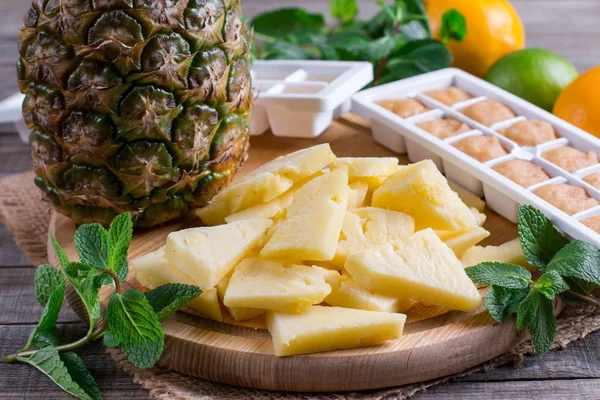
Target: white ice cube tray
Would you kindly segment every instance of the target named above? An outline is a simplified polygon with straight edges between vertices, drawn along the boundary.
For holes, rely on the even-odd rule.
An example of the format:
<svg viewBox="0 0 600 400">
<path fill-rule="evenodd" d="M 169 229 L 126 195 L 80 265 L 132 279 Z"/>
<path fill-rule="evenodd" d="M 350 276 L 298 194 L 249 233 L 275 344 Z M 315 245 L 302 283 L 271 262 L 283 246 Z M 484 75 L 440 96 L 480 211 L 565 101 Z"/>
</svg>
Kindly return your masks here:
<svg viewBox="0 0 600 400">
<path fill-rule="evenodd" d="M 538 187 L 554 183 L 567 183 L 584 188 L 591 197 L 600 201 L 600 191 L 582 180 L 588 174 L 600 171 L 600 164 L 595 165 L 570 173 L 542 158 L 541 153 L 547 150 L 568 145 L 586 152 L 592 151 L 600 155 L 600 140 L 595 137 L 534 105 L 506 91 L 461 70 L 448 68 L 391 83 L 362 91 L 353 97 L 352 112 L 370 120 L 374 139 L 391 150 L 401 154 L 407 153 L 410 160 L 414 162 L 430 158 L 446 176 L 478 196 L 484 197 L 488 207 L 516 224 L 518 205 L 529 204 L 541 210 L 560 229 L 571 238 L 580 239 L 600 248 L 600 235 L 581 223 L 584 218 L 600 215 L 600 205 L 571 216 L 532 193 Z M 524 119 L 543 120 L 553 125 L 559 138 L 534 147 L 522 147 L 496 131 Z M 492 167 L 500 162 L 515 158 L 533 162 L 543 168 L 551 179 L 528 188 L 523 187 L 494 171 Z M 509 155 L 504 156 L 482 163 L 457 149 L 452 144 L 466 137 L 476 135 L 496 136 Z M 486 99 L 493 99 L 510 107 L 518 117 L 486 127 L 461 113 L 464 108 Z M 471 126 L 472 130 L 443 140 L 418 127 L 419 122 L 436 119 L 449 115 Z M 415 98 L 432 110 L 404 119 L 375 103 L 381 99 Z M 426 91 L 446 88 L 453 85 L 477 97 L 449 107 L 425 95 Z"/>
<path fill-rule="evenodd" d="M 366 62 L 344 62 L 332 61 L 274 60 L 272 61 L 255 61 L 252 66 L 253 86 L 255 97 L 253 110 L 250 122 L 251 135 L 261 135 L 270 128 L 275 136 L 304 138 L 317 137 L 331 124 L 332 120 L 349 111 L 353 95 L 373 80 L 373 65 Z"/>
</svg>

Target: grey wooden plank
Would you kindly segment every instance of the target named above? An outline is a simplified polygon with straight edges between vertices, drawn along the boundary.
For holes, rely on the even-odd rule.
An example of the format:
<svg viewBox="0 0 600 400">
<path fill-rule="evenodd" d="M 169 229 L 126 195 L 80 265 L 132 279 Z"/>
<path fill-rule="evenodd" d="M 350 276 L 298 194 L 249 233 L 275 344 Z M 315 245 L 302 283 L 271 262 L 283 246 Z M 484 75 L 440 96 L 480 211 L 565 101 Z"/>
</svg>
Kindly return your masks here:
<svg viewBox="0 0 600 400">
<path fill-rule="evenodd" d="M 31 265 L 24 253 L 18 248 L 13 238 L 4 226 L 0 224 L 0 268 L 7 266 L 14 267 L 30 267 Z M 1 282 L 0 287 L 2 287 Z"/>
<path fill-rule="evenodd" d="M 140 387 L 132 383 L 132 377 L 120 369 L 105 351 L 104 347 L 99 341 L 88 345 L 77 351 L 96 380 L 97 384 L 105 399 L 121 399 L 126 398 L 131 400 L 146 399 L 149 394 Z M 32 367 L 19 363 L 8 365 L 0 362 L 0 398 L 55 399 L 73 399 L 58 388 L 47 378 Z M 12 325 L 14 326 L 0 326 L 0 354 L 4 355 L 13 353 L 21 348 L 25 343 L 32 328 L 28 326 Z M 81 324 L 75 325 L 59 325 L 59 330 L 63 333 L 66 341 L 71 342 L 85 335 L 87 329 Z"/>
<path fill-rule="evenodd" d="M 0 311 L 0 324 L 4 325 L 11 324 L 34 324 L 38 322 L 43 308 L 36 301 L 33 282 L 34 282 L 35 268 L 0 268 Z M 59 321 L 64 322 L 80 322 L 80 320 L 70 308 L 65 304 L 59 316 Z"/>
</svg>

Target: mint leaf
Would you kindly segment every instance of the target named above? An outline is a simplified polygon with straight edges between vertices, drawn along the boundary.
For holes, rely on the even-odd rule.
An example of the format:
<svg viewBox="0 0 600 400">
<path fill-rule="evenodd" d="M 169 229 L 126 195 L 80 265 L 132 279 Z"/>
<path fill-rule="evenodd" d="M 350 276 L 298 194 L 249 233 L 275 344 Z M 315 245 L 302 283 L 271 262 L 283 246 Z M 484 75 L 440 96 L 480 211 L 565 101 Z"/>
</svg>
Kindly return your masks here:
<svg viewBox="0 0 600 400">
<path fill-rule="evenodd" d="M 297 60 L 311 59 L 312 55 L 300 46 L 283 41 L 277 40 L 276 42 L 270 43 L 265 44 L 263 53 L 262 58 L 268 60 L 278 59 Z"/>
<path fill-rule="evenodd" d="M 35 367 L 51 379 L 60 387 L 69 394 L 84 400 L 93 400 L 95 399 L 89 396 L 72 378 L 67 367 L 60 357 L 57 349 L 53 347 L 48 347 L 39 351 L 32 356 L 28 357 L 19 357 L 18 360 L 29 364 Z"/>
<path fill-rule="evenodd" d="M 56 239 L 53 233 L 51 232 L 50 231 L 50 236 L 56 255 L 63 270 L 66 268 L 69 263 L 69 260 L 67 255 L 62 248 Z"/>
<path fill-rule="evenodd" d="M 569 289 L 569 286 L 566 281 L 562 278 L 558 272 L 549 270 L 539 277 L 534 284 L 534 288 L 551 301 L 559 294 Z"/>
<path fill-rule="evenodd" d="M 330 0 L 330 9 L 332 17 L 336 19 L 345 24 L 353 21 L 358 12 L 357 0 Z"/>
<path fill-rule="evenodd" d="M 278 38 L 285 34 L 300 34 L 308 32 L 317 32 L 322 31 L 325 27 L 325 20 L 323 16 L 318 14 L 310 14 L 299 8 L 283 8 L 276 10 L 260 14 L 253 18 L 251 22 L 255 33 L 269 36 L 273 38 Z"/>
<path fill-rule="evenodd" d="M 484 298 L 484 304 L 492 318 L 498 322 L 502 322 L 509 318 L 512 315 L 516 313 L 520 304 L 530 291 L 527 289 L 511 289 L 495 286 L 491 286 Z"/>
<path fill-rule="evenodd" d="M 32 345 L 37 335 L 43 333 L 51 332 L 55 330 L 56 324 L 62 305 L 64 299 L 65 289 L 64 285 L 63 287 L 58 286 L 52 293 L 48 299 L 39 322 L 35 329 L 33 330 L 25 347 L 25 349 L 29 349 Z"/>
<path fill-rule="evenodd" d="M 119 343 L 121 349 L 131 362 L 138 367 L 147 368 L 153 367 L 160 357 L 164 346 L 164 334 L 159 321 L 149 302 L 141 292 L 132 289 L 120 294 L 114 294 L 110 299 L 105 316 L 108 326 L 114 337 Z"/>
<path fill-rule="evenodd" d="M 167 318 L 180 308 L 203 293 L 202 290 L 195 286 L 182 284 L 165 284 L 155 289 L 145 293 L 146 298 L 159 319 L 161 321 Z"/>
<path fill-rule="evenodd" d="M 477 283 L 487 285 L 492 285 L 512 289 L 523 289 L 528 287 L 531 280 L 531 273 L 524 268 L 518 265 L 494 262 L 484 262 L 472 267 L 466 268 L 465 271 L 471 280 Z"/>
<path fill-rule="evenodd" d="M 34 337 L 32 341 L 33 346 L 39 349 L 47 347 L 53 347 L 57 346 L 61 344 L 60 338 L 56 329 L 53 329 L 48 331 L 42 332 L 38 332 Z"/>
<path fill-rule="evenodd" d="M 600 251 L 590 244 L 580 241 L 574 241 L 569 243 L 557 252 L 547 265 L 546 271 L 555 271 L 564 277 L 576 278 L 588 282 L 600 285 Z"/>
<path fill-rule="evenodd" d="M 556 319 L 553 308 L 552 301 L 545 297 L 539 296 L 539 304 L 535 318 L 530 323 L 528 327 L 536 352 L 541 355 L 548 353 L 554 340 L 556 329 Z"/>
<path fill-rule="evenodd" d="M 65 279 L 63 273 L 56 268 L 48 264 L 42 264 L 37 268 L 35 276 L 35 287 L 36 297 L 41 306 L 44 307 L 47 303 L 52 293 L 56 290 L 62 288 L 64 293 L 65 287 Z"/>
<path fill-rule="evenodd" d="M 526 205 L 520 205 L 518 212 L 518 229 L 522 250 L 529 264 L 533 265 L 543 270 L 557 252 L 570 242 L 561 235 L 548 218 L 541 212 L 532 206 Z"/>
<path fill-rule="evenodd" d="M 462 41 L 465 39 L 467 32 L 467 25 L 465 17 L 456 9 L 450 9 L 443 14 L 442 19 L 442 24 L 440 30 L 440 37 L 442 38 L 442 42 L 446 44 L 450 42 L 451 40 Z"/>
<path fill-rule="evenodd" d="M 116 273 L 120 281 L 124 281 L 127 279 L 128 271 L 128 250 L 132 239 L 133 231 L 133 222 L 129 213 L 122 213 L 111 222 L 108 232 L 108 265 L 111 270 Z"/>
<path fill-rule="evenodd" d="M 107 232 L 99 223 L 81 225 L 76 231 L 74 239 L 76 249 L 82 263 L 86 264 L 99 269 L 107 269 L 109 265 L 108 264 Z"/>
<path fill-rule="evenodd" d="M 571 291 L 588 296 L 597 288 L 597 285 L 580 279 L 568 278 L 568 277 L 564 279 L 569 286 Z"/>
<path fill-rule="evenodd" d="M 529 326 L 533 322 L 536 317 L 538 310 L 540 306 L 541 297 L 542 297 L 538 291 L 534 289 L 531 289 L 523 301 L 522 301 L 517 310 L 517 314 L 516 327 L 518 331 Z"/>
<path fill-rule="evenodd" d="M 104 345 L 110 348 L 118 347 L 119 343 L 112 333 L 108 330 L 109 331 L 105 331 L 103 338 Z"/>
<path fill-rule="evenodd" d="M 72 380 L 93 400 L 101 400 L 102 398 L 101 394 L 92 375 L 86 367 L 82 360 L 76 353 L 70 351 L 68 352 L 62 352 L 58 355 L 69 373 Z"/>
<path fill-rule="evenodd" d="M 80 297 L 85 306 L 92 326 L 99 317 L 101 313 L 99 295 L 99 290 L 104 281 L 104 275 L 96 275 L 98 271 L 94 268 L 85 264 L 74 262 L 70 262 L 64 270 L 66 275 L 73 287 Z"/>
</svg>

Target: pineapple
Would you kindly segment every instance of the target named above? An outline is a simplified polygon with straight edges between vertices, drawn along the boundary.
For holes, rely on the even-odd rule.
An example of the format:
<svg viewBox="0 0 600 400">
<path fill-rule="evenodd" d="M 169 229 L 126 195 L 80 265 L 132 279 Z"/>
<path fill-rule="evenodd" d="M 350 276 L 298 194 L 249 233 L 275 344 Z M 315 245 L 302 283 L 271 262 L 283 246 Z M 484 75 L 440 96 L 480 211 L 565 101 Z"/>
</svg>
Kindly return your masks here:
<svg viewBox="0 0 600 400">
<path fill-rule="evenodd" d="M 465 230 L 477 225 L 477 221 L 469 208 L 464 204 L 456 193 L 450 189 L 446 179 L 431 160 L 425 160 L 418 163 L 400 167 L 397 172 L 387 178 L 380 188 L 374 192 L 371 206 L 403 212 L 414 217 L 417 231 L 429 227 L 437 230 L 459 231 Z"/>
<path fill-rule="evenodd" d="M 250 308 L 238 307 L 225 307 L 234 320 L 240 322 L 248 320 L 256 317 L 266 313 L 266 310 Z M 224 278 L 217 285 L 216 289 L 221 300 L 223 302 L 231 277 L 235 269 Z"/>
<path fill-rule="evenodd" d="M 296 186 L 283 194 L 270 201 L 265 203 L 261 203 L 246 209 L 230 215 L 224 219 L 228 223 L 247 219 L 258 218 L 268 218 L 277 221 L 284 213 L 287 208 L 292 203 L 294 195 L 297 189 Z"/>
<path fill-rule="evenodd" d="M 516 264 L 527 268 L 531 268 L 528 263 L 523 253 L 519 238 L 517 238 L 498 246 L 487 246 L 483 247 L 479 246 L 474 246 L 462 254 L 461 261 L 465 268 L 485 262 L 499 262 Z"/>
<path fill-rule="evenodd" d="M 347 210 L 348 192 L 348 173 L 346 168 L 340 168 L 312 180 L 299 189 L 295 194 L 292 204 L 288 207 L 286 217 L 278 223 L 277 228 L 261 251 L 261 256 L 265 258 L 283 258 L 322 261 L 327 261 L 332 259 L 335 253 L 344 217 Z"/>
<path fill-rule="evenodd" d="M 181 230 L 168 235 L 165 253 L 166 258 L 174 265 L 191 278 L 203 289 L 212 289 L 256 246 L 260 243 L 265 233 L 272 223 L 269 219 L 260 218 L 235 222 L 225 225 L 214 227 L 204 227 Z"/>
<path fill-rule="evenodd" d="M 274 346 L 274 352 L 276 356 L 286 356 L 360 347 L 379 345 L 386 341 L 399 338 L 402 334 L 407 315 L 393 313 L 359 310 L 336 307 L 313 306 L 303 313 L 299 314 L 286 314 L 271 312 L 267 313 L 267 326 L 272 338 Z"/>
<path fill-rule="evenodd" d="M 486 230 L 478 225 L 468 230 L 456 232 L 442 231 L 437 231 L 436 233 L 445 244 L 452 249 L 456 256 L 460 257 L 468 250 L 486 238 L 491 234 Z"/>
<path fill-rule="evenodd" d="M 350 180 L 358 179 L 381 178 L 387 177 L 394 173 L 398 168 L 399 159 L 393 157 L 356 157 L 352 158 L 338 158 L 336 162 L 336 167 L 348 167 L 348 175 Z"/>
<path fill-rule="evenodd" d="M 229 184 L 234 174 L 247 157 L 249 130 L 248 120 L 252 97 L 249 56 L 250 48 L 250 31 L 242 18 L 238 0 L 35 0 L 26 15 L 19 41 L 18 79 L 21 91 L 27 95 L 22 106 L 24 118 L 31 130 L 30 140 L 37 185 L 56 210 L 72 218 L 76 223 L 99 222 L 107 226 L 118 213 L 131 212 L 137 226 L 150 227 L 185 215 L 190 208 L 203 206 L 220 190 Z"/>
<path fill-rule="evenodd" d="M 468 207 L 473 208 L 482 213 L 484 212 L 485 207 L 486 203 L 482 199 L 463 188 L 463 187 L 452 181 L 448 181 L 448 184 L 451 189 L 456 192 L 461 199 Z"/>
<path fill-rule="evenodd" d="M 336 271 L 328 270 L 322 268 L 302 265 L 284 265 L 280 262 L 255 258 L 246 258 L 236 267 L 230 280 L 223 301 L 228 308 L 244 308 L 263 309 L 294 313 L 301 312 L 312 305 L 320 303 L 333 290 L 328 281 L 335 280 L 335 277 L 328 277 L 335 274 L 339 280 L 339 275 Z"/>
<path fill-rule="evenodd" d="M 365 182 L 360 181 L 356 181 L 349 184 L 348 203 L 348 209 L 351 210 L 363 207 L 365 204 L 365 202 L 369 188 L 369 185 Z"/>
<path fill-rule="evenodd" d="M 165 249 L 165 245 L 159 249 L 136 259 L 131 262 L 131 266 L 135 273 L 136 278 L 139 283 L 146 288 L 153 289 L 168 283 L 177 283 L 197 286 L 193 279 L 186 275 L 164 257 Z M 223 318 L 218 298 L 216 289 L 204 290 L 202 294 L 187 304 L 186 306 L 205 316 L 217 321 L 223 321 Z"/>
<path fill-rule="evenodd" d="M 197 211 L 198 215 L 206 225 L 218 225 L 223 223 L 228 216 L 261 203 L 269 202 L 289 190 L 296 183 L 304 180 L 320 172 L 324 168 L 336 160 L 336 157 L 328 144 L 323 144 L 301 150 L 276 159 L 266 164 L 247 175 L 233 185 L 222 191 L 212 199 L 209 205 Z"/>
<path fill-rule="evenodd" d="M 352 254 L 347 259 L 345 268 L 352 278 L 373 292 L 392 297 L 407 297 L 424 303 L 468 312 L 475 311 L 481 303 L 481 297 L 476 288 L 465 272 L 461 263 L 449 247 L 445 245 L 431 229 L 425 229 L 414 234 L 410 237 L 389 242 L 383 246 Z"/>
</svg>

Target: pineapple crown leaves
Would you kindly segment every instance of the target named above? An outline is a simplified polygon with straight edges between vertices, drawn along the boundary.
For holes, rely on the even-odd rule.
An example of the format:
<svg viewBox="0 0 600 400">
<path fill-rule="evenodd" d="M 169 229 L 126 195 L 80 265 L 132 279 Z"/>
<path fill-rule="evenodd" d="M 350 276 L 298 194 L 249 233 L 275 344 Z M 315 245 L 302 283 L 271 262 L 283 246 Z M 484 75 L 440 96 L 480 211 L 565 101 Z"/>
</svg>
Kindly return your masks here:
<svg viewBox="0 0 600 400">
<path fill-rule="evenodd" d="M 518 330 L 528 329 L 537 353 L 544 354 L 550 350 L 555 335 L 556 325 L 553 302 L 557 296 L 568 296 L 565 300 L 575 299 L 596 305 L 600 305 L 590 294 L 600 283 L 600 251 L 590 244 L 578 240 L 570 242 L 556 229 L 545 215 L 533 207 L 525 205 L 519 207 L 518 218 L 518 231 L 522 250 L 529 264 L 535 268 L 534 274 L 538 278 L 534 280 L 531 272 L 521 266 L 505 263 L 485 262 L 466 269 L 467 275 L 476 283 L 490 286 L 484 298 L 484 305 L 494 320 L 501 322 L 516 314 L 516 326 Z"/>
<path fill-rule="evenodd" d="M 81 225 L 75 232 L 74 243 L 80 262 L 72 262 L 55 237 L 50 235 L 61 269 L 45 264 L 39 265 L 35 277 L 35 290 L 37 300 L 44 309 L 39 322 L 31 334 L 25 347 L 18 353 L 4 357 L 5 363 L 20 362 L 32 365 L 47 376 L 68 393 L 81 399 L 100 399 L 101 395 L 92 376 L 74 350 L 92 341 L 102 338 L 108 347 L 119 347 L 132 363 L 141 368 L 153 367 L 160 357 L 164 347 L 164 333 L 160 322 L 203 292 L 195 286 L 180 284 L 166 284 L 144 294 L 135 289 L 121 290 L 121 284 L 126 280 L 128 273 L 128 250 L 133 236 L 133 224 L 129 213 L 123 213 L 114 219 L 107 230 L 98 224 Z M 62 344 L 56 325 L 64 299 L 67 282 L 71 285 L 80 298 L 88 313 L 89 327 L 86 336 L 72 343 Z M 109 299 L 105 315 L 101 315 L 100 289 L 106 285 L 113 287 L 114 292 Z M 97 323 L 102 317 L 104 324 Z"/>
</svg>

